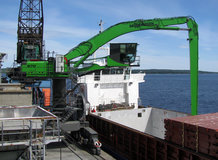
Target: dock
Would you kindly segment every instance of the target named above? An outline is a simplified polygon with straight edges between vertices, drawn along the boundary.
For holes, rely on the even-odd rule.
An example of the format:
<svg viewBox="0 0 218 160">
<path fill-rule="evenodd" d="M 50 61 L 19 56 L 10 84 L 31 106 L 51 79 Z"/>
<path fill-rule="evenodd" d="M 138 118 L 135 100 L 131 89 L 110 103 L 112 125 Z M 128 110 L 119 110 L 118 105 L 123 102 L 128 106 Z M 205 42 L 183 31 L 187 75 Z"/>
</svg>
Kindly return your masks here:
<svg viewBox="0 0 218 160">
<path fill-rule="evenodd" d="M 81 146 L 77 144 L 70 144 L 70 148 L 69 146 L 67 147 L 63 144 L 65 143 L 52 143 L 54 144 L 49 144 L 46 150 L 46 154 L 45 159 L 50 160 L 115 160 L 115 158 L 110 155 L 109 154 L 102 150 L 101 151 L 101 156 L 93 155 L 88 151 L 86 147 Z"/>
</svg>

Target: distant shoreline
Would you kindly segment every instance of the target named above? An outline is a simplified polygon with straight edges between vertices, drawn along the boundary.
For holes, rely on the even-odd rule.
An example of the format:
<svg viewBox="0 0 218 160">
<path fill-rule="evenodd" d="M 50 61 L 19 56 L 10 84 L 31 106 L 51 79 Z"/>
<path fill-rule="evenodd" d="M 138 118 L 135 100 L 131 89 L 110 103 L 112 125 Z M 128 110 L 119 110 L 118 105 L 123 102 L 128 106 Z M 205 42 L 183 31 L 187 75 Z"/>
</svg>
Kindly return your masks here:
<svg viewBox="0 0 218 160">
<path fill-rule="evenodd" d="M 137 73 L 139 72 L 149 74 L 190 74 L 190 70 L 179 70 L 163 69 L 137 69 L 132 71 L 134 72 L 132 73 Z M 218 74 L 218 72 L 201 71 L 200 71 L 199 70 L 199 74 Z"/>
<path fill-rule="evenodd" d="M 190 74 L 190 70 L 179 70 L 163 69 L 133 69 L 132 72 L 135 73 L 140 73 L 138 72 L 149 74 Z M 199 74 L 218 74 L 218 72 L 201 71 L 200 71 L 199 70 Z M 2 73 L 5 73 L 9 71 L 11 69 L 9 68 L 2 68 Z"/>
</svg>

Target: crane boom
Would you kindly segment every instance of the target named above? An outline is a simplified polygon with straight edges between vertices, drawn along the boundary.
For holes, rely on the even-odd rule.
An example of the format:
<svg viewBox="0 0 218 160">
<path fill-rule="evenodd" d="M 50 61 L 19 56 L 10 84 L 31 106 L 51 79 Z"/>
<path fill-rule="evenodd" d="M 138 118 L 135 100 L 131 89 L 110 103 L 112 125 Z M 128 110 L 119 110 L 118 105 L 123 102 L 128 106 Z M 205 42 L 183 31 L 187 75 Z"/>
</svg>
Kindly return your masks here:
<svg viewBox="0 0 218 160">
<path fill-rule="evenodd" d="M 142 19 L 138 20 L 119 23 L 109 28 L 86 41 L 81 43 L 70 51 L 63 57 L 65 61 L 63 67 L 64 69 L 62 74 L 55 72 L 54 67 L 55 63 L 47 61 L 27 62 L 22 66 L 22 71 L 26 73 L 27 76 L 32 77 L 53 77 L 51 78 L 60 77 L 65 77 L 70 76 L 67 74 L 68 70 L 68 61 L 74 60 L 77 58 L 81 58 L 74 63 L 73 68 L 76 69 L 90 56 L 99 48 L 111 40 L 122 35 L 135 31 L 148 30 L 187 30 L 189 34 L 189 39 L 188 37 L 190 49 L 190 63 L 191 85 L 191 112 L 193 116 L 197 114 L 198 90 L 198 26 L 192 17 L 173 17 L 175 18 L 170 18 L 142 20 Z M 121 66 L 128 66 L 128 64 L 122 64 L 111 59 L 107 56 L 107 66 L 101 66 L 94 64 L 86 70 L 92 71 L 102 69 L 106 67 Z M 181 28 L 174 25 L 180 25 L 182 24 L 187 24 L 187 28 Z M 39 70 L 43 68 L 45 69 L 43 71 Z M 77 70 L 80 71 L 85 71 L 83 70 Z"/>
<path fill-rule="evenodd" d="M 71 60 L 78 57 L 83 56 L 80 60 L 75 63 L 74 66 L 75 68 L 79 66 L 82 63 L 100 47 L 108 42 L 113 39 L 124 34 L 136 31 L 153 29 L 154 30 L 183 30 L 183 28 L 175 27 L 171 25 L 174 25 L 183 24 L 187 23 L 189 32 L 189 38 L 199 37 L 198 36 L 197 24 L 196 23 L 191 17 L 177 17 L 173 18 L 158 19 L 142 20 L 138 20 L 125 22 L 114 25 L 104 31 L 93 37 L 87 41 L 81 43 L 76 47 L 66 54 L 65 56 L 67 60 Z"/>
</svg>

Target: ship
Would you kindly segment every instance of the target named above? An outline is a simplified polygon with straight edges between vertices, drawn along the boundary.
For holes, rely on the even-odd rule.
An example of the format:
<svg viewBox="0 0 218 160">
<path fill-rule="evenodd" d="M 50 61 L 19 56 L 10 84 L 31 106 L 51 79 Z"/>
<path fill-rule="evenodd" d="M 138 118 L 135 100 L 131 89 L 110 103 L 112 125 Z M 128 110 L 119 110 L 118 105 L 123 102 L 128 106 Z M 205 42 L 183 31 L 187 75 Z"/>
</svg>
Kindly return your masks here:
<svg viewBox="0 0 218 160">
<path fill-rule="evenodd" d="M 9 77 L 18 80 L 23 84 L 0 84 L 0 113 L 1 143 L 0 154 L 2 159 L 56 159 L 50 154 L 46 158 L 46 146 L 58 146 L 56 150 L 50 149 L 52 153 L 60 154 L 59 158 L 62 158 L 62 148 L 66 152 L 60 144 L 65 144 L 70 151 L 80 159 L 91 159 L 90 157 L 97 159 L 113 159 L 101 157 L 101 148 L 117 159 L 144 160 L 148 159 L 161 160 L 175 159 L 186 160 L 206 160 L 218 158 L 217 126 L 218 118 L 217 113 L 202 115 L 197 115 L 198 82 L 198 25 L 192 17 L 157 18 L 145 20 L 142 19 L 119 23 L 103 31 L 101 30 L 97 35 L 86 41 L 79 44 L 64 55 L 58 55 L 44 59 L 43 54 L 43 23 L 42 0 L 38 0 L 36 7 L 30 0 L 27 4 L 21 0 L 18 24 L 17 61 L 21 66 L 14 68 Z M 188 114 L 164 109 L 140 105 L 139 84 L 144 82 L 145 73 L 136 71 L 131 68 L 140 65 L 140 59 L 136 55 L 137 43 L 110 43 L 109 54 L 105 57 L 88 59 L 95 51 L 113 39 L 126 33 L 148 29 L 159 30 L 181 30 L 189 32 L 191 85 L 191 104 L 192 116 Z M 51 79 L 51 88 L 41 88 L 35 84 L 47 79 Z M 86 158 L 82 158 L 82 146 L 88 146 L 90 154 Z M 37 21 L 36 26 L 28 25 L 27 19 L 32 22 Z M 187 24 L 185 29 L 174 25 Z M 66 153 L 64 159 L 70 158 Z M 75 146 L 80 143 L 80 147 Z"/>
<path fill-rule="evenodd" d="M 89 113 L 87 117 L 92 128 L 98 132 L 99 138 L 103 145 L 103 149 L 110 153 L 117 159 L 132 159 L 136 160 L 147 159 L 158 160 L 179 159 L 183 160 L 198 159 L 202 160 L 209 159 L 218 159 L 217 141 L 218 123 L 217 113 L 199 115 L 195 116 L 185 113 L 158 108 L 149 106 L 145 107 L 140 105 L 139 88 L 139 83 L 144 82 L 145 73 L 135 73 L 129 68 L 123 68 L 121 69 L 117 69 L 102 71 L 99 74 L 93 73 L 89 75 L 82 76 L 79 80 L 83 89 L 83 92 L 90 104 Z"/>
<path fill-rule="evenodd" d="M 143 72 L 133 70 L 133 67 L 122 67 L 118 68 L 106 69 L 79 77 L 78 82 L 82 88 L 81 90 L 89 103 L 88 115 L 87 118 L 92 128 L 98 132 L 100 140 L 103 144 L 103 148 L 110 153 L 117 159 L 132 159 L 136 160 L 147 159 L 158 160 L 179 159 L 183 160 L 190 159 L 218 159 L 217 136 L 218 127 L 217 124 L 218 120 L 217 113 L 194 116 L 187 113 L 173 111 L 155 107 L 147 106 L 142 106 L 139 94 L 139 83 L 144 83 L 146 74 Z M 133 66 L 139 66 L 140 62 L 140 58 L 138 57 L 137 65 Z M 95 63 L 105 63 L 103 62 L 97 62 L 95 59 Z M 110 53 L 111 48 L 108 48 L 108 52 Z"/>
</svg>

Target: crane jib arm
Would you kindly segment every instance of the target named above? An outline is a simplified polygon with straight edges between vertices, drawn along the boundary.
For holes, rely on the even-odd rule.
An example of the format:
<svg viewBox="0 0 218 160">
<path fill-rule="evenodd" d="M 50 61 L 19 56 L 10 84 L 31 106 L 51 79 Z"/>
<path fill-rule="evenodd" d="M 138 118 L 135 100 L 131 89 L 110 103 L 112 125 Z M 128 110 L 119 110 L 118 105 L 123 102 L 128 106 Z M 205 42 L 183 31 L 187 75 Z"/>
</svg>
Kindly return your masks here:
<svg viewBox="0 0 218 160">
<path fill-rule="evenodd" d="M 76 58 L 81 57 L 74 65 L 74 68 L 77 68 L 81 64 L 100 47 L 115 38 L 128 33 L 136 31 L 153 29 L 151 30 L 186 30 L 189 32 L 189 36 L 190 56 L 190 64 L 191 86 L 191 111 L 192 115 L 197 115 L 198 91 L 198 26 L 192 17 L 175 17 L 173 18 L 155 19 L 130 21 L 116 24 L 117 25 L 112 26 L 104 31 L 93 37 L 87 41 L 81 43 L 66 54 L 65 57 L 68 61 L 72 60 Z M 187 24 L 187 29 L 181 28 L 174 25 Z"/>
</svg>

